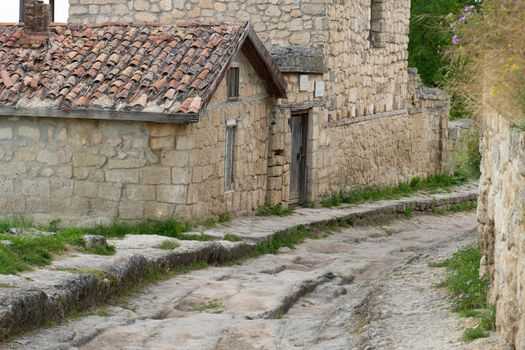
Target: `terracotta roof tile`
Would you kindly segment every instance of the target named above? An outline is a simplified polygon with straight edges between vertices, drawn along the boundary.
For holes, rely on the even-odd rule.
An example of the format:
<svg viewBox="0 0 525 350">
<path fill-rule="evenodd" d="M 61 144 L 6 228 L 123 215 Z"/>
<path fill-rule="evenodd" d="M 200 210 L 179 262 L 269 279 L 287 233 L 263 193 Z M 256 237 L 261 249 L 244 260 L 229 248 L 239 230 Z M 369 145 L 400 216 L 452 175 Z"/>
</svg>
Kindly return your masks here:
<svg viewBox="0 0 525 350">
<path fill-rule="evenodd" d="M 249 50 L 253 50 L 262 64 L 254 66 L 261 77 L 273 77 L 267 90 L 275 97 L 286 97 L 286 81 L 249 25 L 239 26 L 224 24 L 180 23 L 176 26 L 162 26 L 155 24 L 106 23 L 90 25 L 62 25 L 52 24 L 50 37 L 45 48 L 33 49 L 23 47 L 20 41 L 23 27 L 19 25 L 0 25 L 0 107 L 7 106 L 19 109 L 43 108 L 64 110 L 92 110 L 106 112 L 130 111 L 171 115 L 176 114 L 199 114 L 210 100 L 232 58 L 240 49 L 245 39 L 250 42 Z M 199 120 L 188 115 L 190 121 Z"/>
<path fill-rule="evenodd" d="M 81 26 L 77 25 L 52 26 L 49 46 L 37 49 L 24 48 L 19 42 L 23 27 L 15 25 L 0 26 L 0 106 L 12 106 L 23 107 L 29 98 L 39 99 L 42 107 L 58 106 L 63 110 L 79 108 L 86 109 L 125 110 L 146 110 L 165 114 L 186 113 L 199 113 L 204 106 L 203 101 L 209 101 L 212 83 L 219 78 L 222 69 L 236 51 L 243 32 L 243 27 L 224 24 L 203 25 L 194 23 L 183 26 L 145 26 L 116 24 Z"/>
</svg>

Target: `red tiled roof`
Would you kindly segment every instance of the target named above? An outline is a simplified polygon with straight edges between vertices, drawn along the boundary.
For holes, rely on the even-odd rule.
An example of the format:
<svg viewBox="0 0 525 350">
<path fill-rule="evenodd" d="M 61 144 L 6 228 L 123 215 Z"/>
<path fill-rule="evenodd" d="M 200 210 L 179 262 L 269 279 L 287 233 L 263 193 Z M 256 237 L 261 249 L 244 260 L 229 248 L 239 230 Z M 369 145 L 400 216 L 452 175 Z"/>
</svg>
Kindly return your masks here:
<svg viewBox="0 0 525 350">
<path fill-rule="evenodd" d="M 52 25 L 50 40 L 45 47 L 35 49 L 22 47 L 19 41 L 24 27 L 11 25 L 0 27 L 0 107 L 58 108 L 63 111 L 87 109 L 91 110 L 132 111 L 168 114 L 199 114 L 210 99 L 232 58 L 239 50 L 247 36 L 246 31 L 249 26 L 188 24 L 184 26 L 145 26 L 108 24 L 93 26 L 67 25 Z"/>
</svg>

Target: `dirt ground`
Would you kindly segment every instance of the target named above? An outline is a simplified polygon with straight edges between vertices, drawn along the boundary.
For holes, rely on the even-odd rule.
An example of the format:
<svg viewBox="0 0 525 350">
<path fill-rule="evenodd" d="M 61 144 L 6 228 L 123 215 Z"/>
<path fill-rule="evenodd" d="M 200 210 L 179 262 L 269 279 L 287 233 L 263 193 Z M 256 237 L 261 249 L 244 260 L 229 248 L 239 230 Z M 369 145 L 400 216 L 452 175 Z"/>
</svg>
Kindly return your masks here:
<svg viewBox="0 0 525 350">
<path fill-rule="evenodd" d="M 226 349 L 230 350 L 269 349 L 354 349 L 358 350 L 433 349 L 438 350 L 475 348 L 460 341 L 462 334 L 470 320 L 460 319 L 450 311 L 452 306 L 446 290 L 435 287 L 444 279 L 444 269 L 429 267 L 429 262 L 446 259 L 463 246 L 475 243 L 475 213 L 464 213 L 450 216 L 420 216 L 383 225 L 348 228 L 316 240 L 308 240 L 294 249 L 282 248 L 279 255 L 268 255 L 244 261 L 239 265 L 209 268 L 178 276 L 151 286 L 141 293 L 118 305 L 109 306 L 70 320 L 65 324 L 37 331 L 19 338 L 6 345 L 5 349 L 78 349 L 89 350 L 112 349 L 138 350 L 153 349 Z"/>
</svg>

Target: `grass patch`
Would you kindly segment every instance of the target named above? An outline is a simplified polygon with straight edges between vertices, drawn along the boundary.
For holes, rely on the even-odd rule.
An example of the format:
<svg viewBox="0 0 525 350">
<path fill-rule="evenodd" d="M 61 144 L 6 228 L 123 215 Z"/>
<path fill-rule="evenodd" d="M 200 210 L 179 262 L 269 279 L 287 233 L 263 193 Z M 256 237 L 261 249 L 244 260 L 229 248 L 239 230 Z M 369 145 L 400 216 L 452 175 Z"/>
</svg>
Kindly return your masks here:
<svg viewBox="0 0 525 350">
<path fill-rule="evenodd" d="M 244 240 L 240 237 L 236 235 L 232 234 L 226 234 L 223 239 L 223 240 L 233 242 L 239 242 Z"/>
<path fill-rule="evenodd" d="M 87 249 L 84 250 L 84 252 L 97 255 L 110 256 L 115 254 L 116 252 L 116 247 L 113 245 L 106 245 L 108 246 L 102 245 L 97 245 L 97 246 Z"/>
<path fill-rule="evenodd" d="M 294 208 L 284 208 L 280 203 L 276 205 L 271 205 L 267 203 L 256 212 L 257 217 L 258 216 L 286 216 L 290 215 L 294 212 Z"/>
<path fill-rule="evenodd" d="M 387 199 L 397 199 L 408 196 L 418 191 L 427 191 L 432 192 L 440 190 L 449 190 L 451 187 L 464 184 L 470 179 L 466 176 L 458 173 L 454 175 L 444 174 L 432 175 L 423 180 L 419 177 L 414 177 L 409 183 L 401 183 L 397 186 L 393 187 L 385 187 L 371 186 L 356 190 L 350 191 L 343 191 L 333 196 L 321 201 L 322 206 L 327 207 L 336 207 L 342 204 L 359 204 L 367 202 L 372 202 Z"/>
<path fill-rule="evenodd" d="M 255 252 L 255 255 L 273 254 L 277 254 L 279 249 L 282 247 L 287 247 L 293 249 L 296 244 L 300 244 L 307 238 L 316 238 L 316 234 L 302 226 L 296 229 L 279 233 L 268 239 L 257 244 Z"/>
<path fill-rule="evenodd" d="M 211 311 L 216 314 L 221 313 L 222 313 L 222 303 L 218 300 L 212 300 L 212 301 L 199 305 L 198 305 L 192 310 L 198 312 Z"/>
<path fill-rule="evenodd" d="M 407 218 L 412 218 L 414 215 L 414 209 L 412 208 L 406 208 L 403 213 L 403 215 Z"/>
<path fill-rule="evenodd" d="M 477 201 L 471 201 L 467 202 L 455 204 L 451 207 L 451 211 L 455 213 L 465 212 L 472 211 L 477 209 Z"/>
<path fill-rule="evenodd" d="M 176 242 L 168 240 L 164 241 L 163 241 L 159 248 L 163 250 L 173 250 L 179 247 L 180 245 Z"/>
<path fill-rule="evenodd" d="M 12 241 L 10 245 L 0 244 L 0 274 L 15 274 L 18 272 L 30 269 L 33 266 L 43 266 L 48 265 L 52 261 L 53 255 L 58 254 L 66 250 L 66 244 L 56 237 L 34 237 L 20 236 L 8 234 L 0 234 L 0 240 L 7 240 Z"/>
<path fill-rule="evenodd" d="M 479 319 L 480 323 L 476 327 L 468 328 L 463 335 L 463 340 L 468 341 L 489 336 L 489 332 L 495 330 L 495 308 L 487 302 L 487 290 L 489 283 L 488 278 L 479 278 L 479 266 L 481 258 L 481 253 L 479 247 L 472 246 L 464 249 L 454 254 L 452 258 L 448 260 L 434 263 L 434 267 L 446 267 L 447 273 L 445 280 L 445 286 L 451 292 L 454 304 L 454 311 L 465 317 L 474 317 Z"/>
</svg>

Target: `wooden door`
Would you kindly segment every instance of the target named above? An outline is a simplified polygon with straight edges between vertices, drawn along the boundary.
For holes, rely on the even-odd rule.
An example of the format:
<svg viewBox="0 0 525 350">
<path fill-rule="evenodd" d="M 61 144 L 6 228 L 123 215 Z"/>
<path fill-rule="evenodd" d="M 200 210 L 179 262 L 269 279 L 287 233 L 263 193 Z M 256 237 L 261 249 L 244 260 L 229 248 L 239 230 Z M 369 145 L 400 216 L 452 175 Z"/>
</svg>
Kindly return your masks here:
<svg viewBox="0 0 525 350">
<path fill-rule="evenodd" d="M 290 193 L 289 204 L 302 204 L 306 202 L 307 198 L 307 169 L 306 165 L 307 155 L 308 125 L 308 113 L 302 113 L 300 114 L 292 114 L 289 123 L 291 130 L 292 143 L 290 169 Z"/>
</svg>

